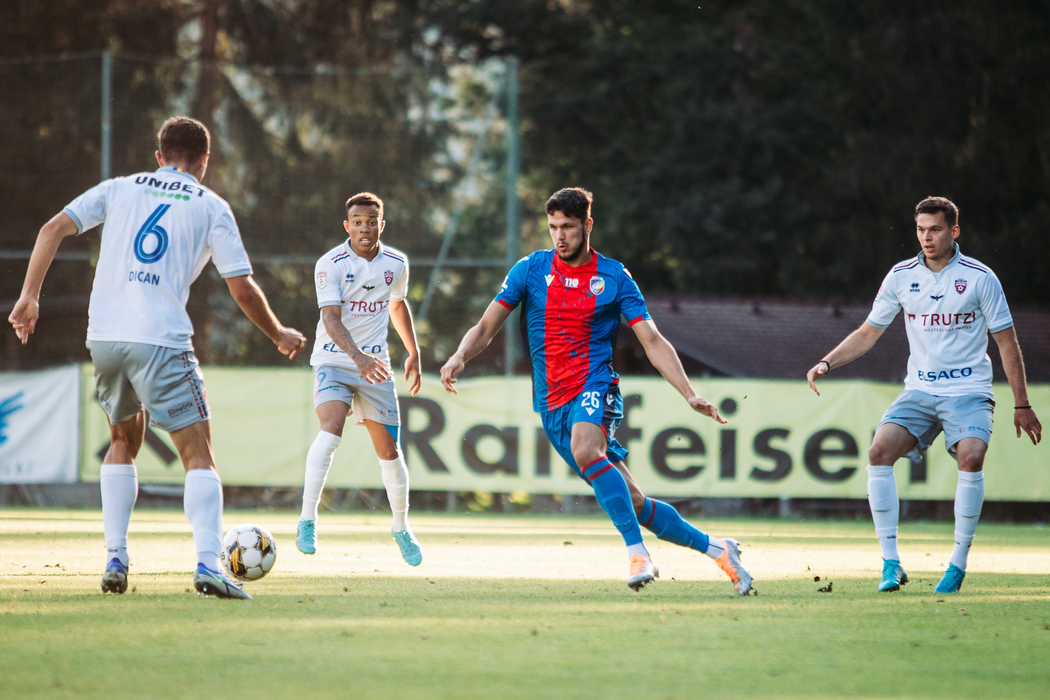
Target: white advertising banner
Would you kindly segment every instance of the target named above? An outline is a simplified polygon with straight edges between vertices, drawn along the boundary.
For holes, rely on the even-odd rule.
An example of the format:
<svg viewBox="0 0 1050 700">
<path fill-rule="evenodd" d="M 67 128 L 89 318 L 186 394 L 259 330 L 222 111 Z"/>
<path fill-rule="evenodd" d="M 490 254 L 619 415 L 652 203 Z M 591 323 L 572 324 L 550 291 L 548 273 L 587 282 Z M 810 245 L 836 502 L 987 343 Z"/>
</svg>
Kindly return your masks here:
<svg viewBox="0 0 1050 700">
<path fill-rule="evenodd" d="M 0 483 L 11 484 L 46 483 L 70 483 L 78 480 L 80 448 L 80 366 L 29 372 L 0 373 Z"/>
</svg>

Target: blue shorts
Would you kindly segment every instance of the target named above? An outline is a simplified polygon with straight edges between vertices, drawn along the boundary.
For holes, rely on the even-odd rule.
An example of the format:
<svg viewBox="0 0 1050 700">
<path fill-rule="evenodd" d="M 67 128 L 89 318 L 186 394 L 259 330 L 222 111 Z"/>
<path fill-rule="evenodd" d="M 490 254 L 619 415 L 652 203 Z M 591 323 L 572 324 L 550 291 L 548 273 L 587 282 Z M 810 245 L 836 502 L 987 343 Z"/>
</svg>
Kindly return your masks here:
<svg viewBox="0 0 1050 700">
<path fill-rule="evenodd" d="M 956 446 L 961 439 L 969 437 L 978 438 L 988 444 L 992 433 L 994 401 L 987 397 L 976 395 L 953 397 L 941 397 L 914 390 L 904 390 L 887 410 L 879 424 L 892 423 L 905 428 L 919 440 L 918 450 L 926 450 L 940 432 L 944 430 L 946 449 L 951 456 L 956 457 Z"/>
<path fill-rule="evenodd" d="M 607 436 L 608 443 L 606 453 L 612 462 L 623 461 L 629 452 L 613 437 L 623 418 L 623 402 L 618 385 L 607 382 L 589 385 L 574 399 L 557 409 L 540 413 L 546 435 L 560 456 L 583 478 L 580 469 L 576 463 L 571 450 L 571 436 L 573 426 L 577 423 L 586 422 L 598 425 Z"/>
</svg>

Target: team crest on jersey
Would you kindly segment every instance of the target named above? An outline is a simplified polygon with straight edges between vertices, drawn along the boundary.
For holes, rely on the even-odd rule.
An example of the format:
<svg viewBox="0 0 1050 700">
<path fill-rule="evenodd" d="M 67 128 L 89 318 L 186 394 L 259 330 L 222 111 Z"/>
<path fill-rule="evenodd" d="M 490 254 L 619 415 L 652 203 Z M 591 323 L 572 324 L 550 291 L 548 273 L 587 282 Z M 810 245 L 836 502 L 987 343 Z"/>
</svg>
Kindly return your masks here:
<svg viewBox="0 0 1050 700">
<path fill-rule="evenodd" d="M 963 279 L 956 279 L 955 282 L 955 288 L 957 293 L 962 294 L 965 290 L 967 286 L 967 280 Z"/>
<path fill-rule="evenodd" d="M 325 289 L 327 285 L 326 278 L 326 272 L 318 272 L 316 276 L 317 284 L 318 289 Z"/>
<path fill-rule="evenodd" d="M 384 278 L 387 285 L 391 285 L 394 279 L 394 273 L 390 270 L 386 270 L 384 273 Z"/>
<path fill-rule="evenodd" d="M 595 276 L 591 278 L 589 287 L 592 294 L 596 296 L 600 295 L 605 290 L 605 279 L 599 276 Z"/>
</svg>

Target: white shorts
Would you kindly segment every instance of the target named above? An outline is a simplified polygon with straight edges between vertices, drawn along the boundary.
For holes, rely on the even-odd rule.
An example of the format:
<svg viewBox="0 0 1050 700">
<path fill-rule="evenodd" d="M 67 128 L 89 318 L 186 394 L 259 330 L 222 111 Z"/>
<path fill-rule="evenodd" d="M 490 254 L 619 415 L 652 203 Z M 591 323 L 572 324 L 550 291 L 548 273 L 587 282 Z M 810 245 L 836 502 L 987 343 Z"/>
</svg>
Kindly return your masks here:
<svg viewBox="0 0 1050 700">
<path fill-rule="evenodd" d="M 97 399 L 114 425 L 132 418 L 145 407 L 152 425 L 171 432 L 211 418 L 199 364 L 192 351 L 131 342 L 88 341 L 86 345 L 90 352 L 95 372 Z"/>
<path fill-rule="evenodd" d="M 984 396 L 974 395 L 955 397 L 941 397 L 914 390 L 904 390 L 887 410 L 879 424 L 892 423 L 902 426 L 919 440 L 918 450 L 926 450 L 942 430 L 945 434 L 945 442 L 948 453 L 955 458 L 957 444 L 962 438 L 972 437 L 980 439 L 988 444 L 992 433 L 994 401 Z"/>
<path fill-rule="evenodd" d="M 332 365 L 322 365 L 314 368 L 315 380 L 314 402 L 315 408 L 323 403 L 336 400 L 341 401 L 349 406 L 351 415 L 356 415 L 356 424 L 362 424 L 364 420 L 371 420 L 384 425 L 400 426 L 399 405 L 392 377 L 381 384 L 371 384 L 366 381 L 355 371 Z"/>
</svg>

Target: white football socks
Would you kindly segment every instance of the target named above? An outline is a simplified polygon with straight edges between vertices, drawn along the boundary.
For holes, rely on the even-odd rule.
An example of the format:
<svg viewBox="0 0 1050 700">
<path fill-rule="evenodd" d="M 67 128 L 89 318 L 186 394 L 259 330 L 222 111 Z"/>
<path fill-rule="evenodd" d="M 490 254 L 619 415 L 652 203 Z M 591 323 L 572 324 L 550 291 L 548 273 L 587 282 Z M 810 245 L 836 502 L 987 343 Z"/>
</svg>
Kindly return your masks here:
<svg viewBox="0 0 1050 700">
<path fill-rule="evenodd" d="M 955 500 L 955 546 L 949 562 L 965 572 L 967 564 L 968 553 L 973 540 L 984 500 L 985 489 L 983 472 L 969 472 L 959 471 L 957 488 Z"/>
<path fill-rule="evenodd" d="M 220 476 L 214 470 L 204 469 L 194 469 L 186 473 L 184 496 L 184 511 L 191 525 L 199 563 L 214 571 L 220 571 L 220 554 L 222 542 L 222 520 L 223 498 Z"/>
<path fill-rule="evenodd" d="M 306 462 L 301 519 L 306 520 L 316 520 L 318 516 L 318 506 L 324 486 L 335 452 L 341 441 L 340 437 L 325 431 L 320 431 L 308 451 Z"/>
<path fill-rule="evenodd" d="M 628 545 L 627 548 L 628 559 L 632 558 L 634 555 L 639 554 L 647 558 L 651 558 L 643 542 L 635 545 Z"/>
<path fill-rule="evenodd" d="M 704 553 L 711 558 L 716 560 L 724 554 L 726 547 L 724 541 L 713 536 L 709 536 L 708 550 Z"/>
<path fill-rule="evenodd" d="M 868 480 L 867 484 L 869 503 L 877 536 L 882 549 L 882 559 L 900 561 L 897 542 L 899 515 L 899 498 L 892 466 L 867 465 Z"/>
<path fill-rule="evenodd" d="M 135 466 L 130 464 L 102 464 L 100 475 L 100 484 L 105 542 L 107 550 L 106 565 L 115 557 L 126 567 L 130 564 L 127 550 L 127 536 L 131 514 L 137 498 L 137 474 Z"/>
<path fill-rule="evenodd" d="M 409 506 L 409 477 L 407 467 L 404 462 L 403 454 L 399 450 L 397 459 L 391 460 L 379 460 L 382 470 L 382 480 L 386 489 L 393 516 L 392 532 L 398 532 L 408 529 L 407 513 Z"/>
</svg>

